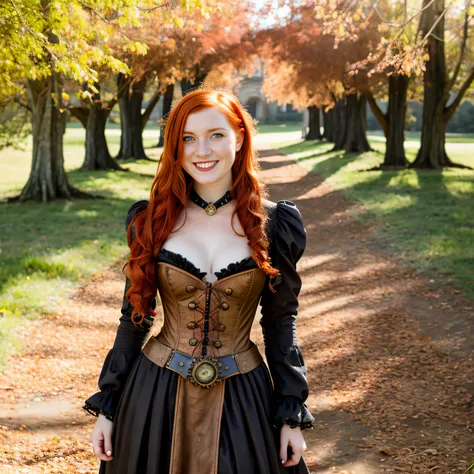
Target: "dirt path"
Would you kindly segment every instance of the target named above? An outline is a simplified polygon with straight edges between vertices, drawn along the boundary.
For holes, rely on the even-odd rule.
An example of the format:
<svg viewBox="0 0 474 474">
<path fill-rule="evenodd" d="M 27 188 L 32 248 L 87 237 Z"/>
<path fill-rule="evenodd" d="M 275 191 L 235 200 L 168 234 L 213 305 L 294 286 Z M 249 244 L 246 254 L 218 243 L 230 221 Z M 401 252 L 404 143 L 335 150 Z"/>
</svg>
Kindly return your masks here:
<svg viewBox="0 0 474 474">
<path fill-rule="evenodd" d="M 304 281 L 298 323 L 298 337 L 304 353 L 312 395 L 308 402 L 317 420 L 316 429 L 305 432 L 308 447 L 305 457 L 314 474 L 463 473 L 468 459 L 474 457 L 472 396 L 474 384 L 472 354 L 473 304 L 449 289 L 434 289 L 427 279 L 419 278 L 394 258 L 370 242 L 368 232 L 351 218 L 351 205 L 318 178 L 285 156 L 261 149 L 262 179 L 269 185 L 272 200 L 292 199 L 302 212 L 308 236 L 308 246 L 299 266 Z M 114 339 L 123 288 L 123 278 L 119 263 L 95 276 L 89 285 L 71 296 L 68 306 L 29 325 L 20 336 L 26 341 L 24 354 L 10 357 L 8 369 L 0 378 L 0 473 L 98 473 L 98 461 L 93 457 L 89 439 L 95 418 L 81 410 L 83 400 L 95 392 L 100 367 Z M 262 344 L 258 322 L 253 329 L 253 339 Z"/>
</svg>

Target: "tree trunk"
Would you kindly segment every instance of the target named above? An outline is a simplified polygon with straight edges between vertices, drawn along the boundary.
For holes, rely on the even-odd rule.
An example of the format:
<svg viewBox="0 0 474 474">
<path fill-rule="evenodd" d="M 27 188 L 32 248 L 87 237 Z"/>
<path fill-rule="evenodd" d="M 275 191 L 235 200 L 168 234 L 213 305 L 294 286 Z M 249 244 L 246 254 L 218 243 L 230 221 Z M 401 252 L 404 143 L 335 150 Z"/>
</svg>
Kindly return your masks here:
<svg viewBox="0 0 474 474">
<path fill-rule="evenodd" d="M 45 79 L 28 81 L 27 90 L 32 113 L 32 129 L 33 141 L 32 164 L 29 178 L 20 195 L 8 200 L 23 202 L 30 200 L 46 202 L 58 199 L 71 199 L 75 197 L 94 197 L 77 189 L 69 184 L 64 167 L 63 138 L 68 117 L 68 113 L 62 103 L 60 78 L 55 72 Z"/>
<path fill-rule="evenodd" d="M 322 139 L 330 142 L 335 142 L 334 116 L 335 118 L 335 108 L 331 108 L 328 112 L 324 112 L 323 108 L 323 125 L 324 129 Z"/>
<path fill-rule="evenodd" d="M 180 82 L 182 93 L 184 95 L 192 90 L 197 89 L 203 84 L 208 73 L 208 71 L 200 71 L 200 65 L 196 64 L 194 77 L 194 81 L 192 84 L 189 78 L 183 78 Z"/>
<path fill-rule="evenodd" d="M 405 125 L 407 105 L 407 92 L 409 80 L 407 75 L 389 75 L 389 96 L 387 116 L 388 127 L 387 134 L 386 148 L 383 167 L 405 167 L 409 164 L 405 156 L 404 143 Z"/>
<path fill-rule="evenodd" d="M 362 93 L 358 98 L 358 94 L 351 94 L 346 97 L 347 103 L 347 117 L 346 126 L 347 130 L 343 148 L 347 152 L 364 152 L 372 150 L 368 142 L 366 135 L 366 100 L 364 95 Z"/>
<path fill-rule="evenodd" d="M 125 78 L 124 74 L 119 74 L 117 79 L 118 91 L 118 99 L 120 110 L 121 132 L 121 137 L 120 150 L 116 160 L 124 160 L 132 158 L 139 159 L 148 159 L 145 152 L 143 144 L 142 125 L 142 117 L 141 110 L 145 86 L 145 80 L 135 82 L 131 87 L 131 78 Z"/>
<path fill-rule="evenodd" d="M 163 97 L 163 102 L 162 119 L 168 116 L 171 109 L 173 99 L 174 91 L 174 84 L 170 84 L 167 88 Z M 160 128 L 160 135 L 159 140 L 156 146 L 159 147 L 164 147 L 164 128 L 162 125 Z"/>
<path fill-rule="evenodd" d="M 437 20 L 437 24 L 428 39 L 428 51 L 430 58 L 425 64 L 424 84 L 423 119 L 421 138 L 421 145 L 416 158 L 410 167 L 436 169 L 446 166 L 454 166 L 446 154 L 445 145 L 445 130 L 446 124 L 443 114 L 449 95 L 446 87 L 448 78 L 447 77 L 444 43 L 444 0 L 437 0 L 424 11 L 421 22 L 421 30 L 426 34 Z M 428 0 L 424 0 L 423 7 L 428 5 Z"/>
<path fill-rule="evenodd" d="M 196 88 L 196 85 L 195 84 L 191 84 L 191 81 L 188 79 L 190 78 L 185 78 L 180 81 L 180 83 L 183 97 L 188 92 L 189 92 L 195 88 Z"/>
<path fill-rule="evenodd" d="M 95 83 L 94 85 L 98 92 L 93 92 L 87 83 L 84 85 L 83 90 L 92 93 L 91 100 L 87 101 L 83 101 L 83 105 L 69 108 L 70 113 L 79 120 L 86 130 L 85 152 L 85 158 L 81 170 L 103 170 L 107 169 L 122 170 L 116 161 L 112 159 L 109 152 L 105 134 L 106 123 L 112 109 L 115 104 L 115 100 L 111 101 L 106 108 L 101 100 L 100 87 L 100 83 Z"/>
<path fill-rule="evenodd" d="M 334 123 L 335 145 L 333 149 L 335 151 L 344 149 L 344 144 L 346 139 L 347 129 L 347 122 L 348 114 L 346 102 L 346 96 L 342 99 L 338 100 L 334 109 Z"/>
<path fill-rule="evenodd" d="M 142 133 L 145 128 L 149 120 L 154 109 L 159 101 L 160 97 L 161 97 L 161 93 L 157 90 L 154 94 L 150 100 L 146 109 L 142 116 Z"/>
<path fill-rule="evenodd" d="M 89 111 L 86 129 L 86 142 L 85 147 L 86 151 L 84 163 L 81 168 L 83 170 L 102 170 L 111 169 L 118 170 L 122 168 L 119 165 L 110 155 L 105 135 L 105 131 L 107 120 L 110 114 L 110 110 L 102 108 L 101 102 L 91 104 Z"/>
<path fill-rule="evenodd" d="M 309 128 L 308 132 L 305 137 L 305 140 L 321 140 L 322 136 L 320 130 L 320 109 L 316 106 L 313 105 L 308 107 L 309 119 Z"/>
</svg>

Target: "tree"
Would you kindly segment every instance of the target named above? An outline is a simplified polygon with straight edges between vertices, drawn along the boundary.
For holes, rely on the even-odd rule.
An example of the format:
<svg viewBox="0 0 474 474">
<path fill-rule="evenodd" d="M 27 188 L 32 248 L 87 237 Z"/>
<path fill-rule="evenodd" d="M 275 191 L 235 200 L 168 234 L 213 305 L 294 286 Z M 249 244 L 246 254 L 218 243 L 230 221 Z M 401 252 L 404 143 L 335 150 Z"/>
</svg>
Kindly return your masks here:
<svg viewBox="0 0 474 474">
<path fill-rule="evenodd" d="M 81 96 L 83 104 L 79 106 L 68 107 L 72 116 L 78 119 L 84 127 L 86 131 L 85 156 L 81 169 L 86 170 L 104 170 L 108 169 L 117 170 L 122 170 L 118 164 L 111 156 L 109 151 L 105 134 L 106 124 L 110 114 L 117 101 L 116 97 L 112 97 L 108 102 L 102 100 L 102 93 L 100 83 L 91 84 L 85 82 Z"/>
<path fill-rule="evenodd" d="M 416 158 L 412 166 L 418 168 L 428 168 L 435 169 L 448 166 L 465 167 L 451 161 L 446 152 L 445 141 L 446 125 L 458 107 L 474 79 L 474 65 L 467 65 L 468 51 L 467 41 L 474 12 L 474 7 L 469 8 L 467 3 L 464 13 L 461 41 L 458 59 L 449 78 L 446 63 L 445 38 L 445 18 L 447 11 L 444 0 L 423 0 L 424 11 L 420 24 L 420 31 L 427 40 L 427 49 L 429 57 L 426 62 L 424 77 L 423 123 L 422 128 L 421 145 Z M 449 104 L 451 91 L 458 85 L 454 100 Z M 459 76 L 463 70 L 467 70 L 463 80 L 458 84 Z"/>
<path fill-rule="evenodd" d="M 259 32 L 258 39 L 259 52 L 264 60 L 266 73 L 263 90 L 269 98 L 279 103 L 290 103 L 297 108 L 312 107 L 325 107 L 327 112 L 334 106 L 335 102 L 347 93 L 352 95 L 338 104 L 338 112 L 334 112 L 334 120 L 340 120 L 339 124 L 333 127 L 333 138 L 336 143 L 335 148 L 358 152 L 370 150 L 365 131 L 365 98 L 351 87 L 346 72 L 346 62 L 360 60 L 367 56 L 370 43 L 377 37 L 377 32 L 369 18 L 365 20 L 367 25 L 351 33 L 351 41 L 340 42 L 339 37 L 325 26 L 326 18 L 339 19 L 338 13 L 333 11 L 329 13 L 319 11 L 315 6 L 302 6 L 289 1 L 287 5 L 291 12 L 281 24 Z M 308 139 L 319 136 L 317 131 L 315 135 L 308 135 Z M 341 114 L 342 108 L 348 109 Z"/>
<path fill-rule="evenodd" d="M 124 25 L 137 25 L 139 14 L 138 3 L 131 0 L 111 0 L 103 4 L 99 2 L 89 4 L 76 0 L 38 1 L 32 0 L 11 0 L 0 5 L 0 82 L 3 86 L 0 92 L 0 96 L 4 101 L 17 94 L 26 95 L 31 113 L 33 140 L 33 152 L 30 176 L 20 195 L 12 199 L 22 201 L 33 200 L 45 202 L 59 198 L 92 197 L 69 184 L 64 168 L 63 137 L 69 113 L 65 105 L 68 96 L 63 89 L 63 76 L 77 81 L 94 83 L 98 80 L 96 68 L 105 67 L 117 72 L 126 72 L 128 67 L 112 55 L 106 43 L 112 29 Z"/>
<path fill-rule="evenodd" d="M 227 61 L 226 50 L 238 41 L 245 30 L 247 10 L 234 0 L 214 0 L 206 3 L 206 9 L 195 10 L 187 8 L 175 8 L 176 21 L 170 25 L 158 16 L 150 16 L 140 30 L 130 33 L 146 43 L 149 49 L 145 57 L 132 55 L 127 61 L 133 73 L 126 76 L 119 76 L 119 99 L 122 129 L 121 147 L 117 159 L 146 158 L 142 138 L 142 134 L 152 110 L 163 94 L 163 116 L 168 113 L 172 105 L 174 84 L 181 81 L 183 91 L 204 81 L 207 75 L 215 65 Z M 142 112 L 143 93 L 148 89 L 154 90 L 152 98 L 144 112 Z M 159 146 L 163 144 L 161 136 Z M 222 36 L 224 30 L 226 35 Z"/>
<path fill-rule="evenodd" d="M 340 43 L 353 41 L 354 33 L 358 34 L 366 28 L 365 24 L 370 17 L 376 17 L 375 25 L 380 36 L 370 43 L 367 57 L 356 62 L 348 58 L 350 63 L 346 71 L 348 78 L 345 82 L 356 88 L 366 99 L 381 127 L 387 140 L 384 161 L 380 168 L 404 167 L 408 165 L 404 149 L 404 138 L 405 118 L 407 107 L 407 92 L 410 76 L 422 74 L 422 63 L 423 45 L 419 42 L 414 41 L 413 26 L 421 8 L 412 3 L 408 9 L 408 2 L 397 2 L 389 0 L 377 2 L 374 6 L 373 2 L 361 2 L 347 6 L 345 1 L 341 0 L 338 5 L 338 17 L 334 21 L 331 16 L 325 21 L 325 27 L 335 35 Z M 376 103 L 376 97 L 383 98 L 387 96 L 387 81 L 388 83 L 388 108 L 385 114 Z M 355 17 L 358 21 L 363 20 L 359 26 L 355 25 Z M 324 7 L 321 15 L 329 16 Z"/>
</svg>

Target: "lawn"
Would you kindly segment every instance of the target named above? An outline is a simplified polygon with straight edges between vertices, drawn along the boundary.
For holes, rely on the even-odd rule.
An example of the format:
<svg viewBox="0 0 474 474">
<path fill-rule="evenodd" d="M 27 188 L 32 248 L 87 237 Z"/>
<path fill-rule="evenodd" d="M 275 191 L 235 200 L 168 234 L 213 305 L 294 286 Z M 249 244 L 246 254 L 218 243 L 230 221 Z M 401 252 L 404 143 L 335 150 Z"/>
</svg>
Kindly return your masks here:
<svg viewBox="0 0 474 474">
<path fill-rule="evenodd" d="M 453 168 L 441 171 L 415 170 L 410 169 L 398 171 L 366 171 L 382 162 L 385 145 L 383 135 L 369 133 L 369 140 L 375 151 L 360 154 L 339 152 L 331 152 L 332 144 L 317 142 L 304 142 L 300 139 L 280 144 L 275 147 L 295 158 L 314 173 L 321 175 L 335 188 L 342 191 L 350 200 L 360 203 L 356 208 L 356 218 L 365 225 L 374 228 L 373 237 L 385 248 L 396 253 L 416 270 L 429 277 L 433 284 L 450 284 L 474 300 L 474 171 Z M 474 167 L 474 135 L 453 135 L 447 137 L 447 152 L 453 161 Z M 419 134 L 408 133 L 406 151 L 409 161 L 414 160 L 419 145 Z"/>
<path fill-rule="evenodd" d="M 132 160 L 122 165 L 131 172 L 102 171 L 98 172 L 78 171 L 84 157 L 84 129 L 69 126 L 65 138 L 65 165 L 70 182 L 79 188 L 101 196 L 106 199 L 55 202 L 47 205 L 35 203 L 17 204 L 6 204 L 0 207 L 0 251 L 2 256 L 0 265 L 0 371 L 3 366 L 5 355 L 20 348 L 14 335 L 20 317 L 27 319 L 34 318 L 43 312 L 53 311 L 67 298 L 70 291 L 86 283 L 94 272 L 115 261 L 126 259 L 128 251 L 124 226 L 127 209 L 135 200 L 147 198 L 157 165 L 157 161 Z M 19 193 L 27 180 L 31 162 L 31 140 L 24 151 L 10 149 L 0 150 L 0 195 L 2 199 Z M 119 147 L 120 130 L 113 127 L 106 132 L 111 152 L 116 155 Z M 150 147 L 158 141 L 158 130 L 145 130 L 145 146 Z M 149 156 L 157 160 L 162 149 L 154 148 L 148 150 Z"/>
</svg>

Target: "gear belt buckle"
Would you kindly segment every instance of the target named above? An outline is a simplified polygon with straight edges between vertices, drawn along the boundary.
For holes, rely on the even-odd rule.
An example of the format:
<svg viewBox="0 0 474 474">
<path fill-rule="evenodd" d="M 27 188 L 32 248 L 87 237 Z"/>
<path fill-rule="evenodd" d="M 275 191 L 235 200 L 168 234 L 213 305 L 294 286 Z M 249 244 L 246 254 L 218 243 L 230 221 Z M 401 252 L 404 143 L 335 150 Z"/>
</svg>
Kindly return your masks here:
<svg viewBox="0 0 474 474">
<path fill-rule="evenodd" d="M 201 356 L 202 357 L 193 357 L 188 370 L 188 378 L 193 384 L 201 387 L 202 388 L 209 388 L 221 382 L 219 375 L 219 363 L 218 359 Z"/>
</svg>

